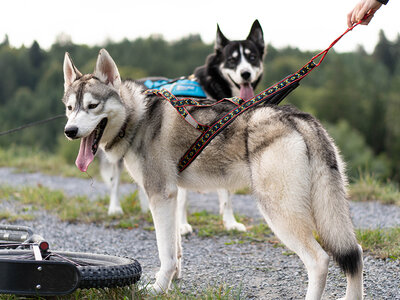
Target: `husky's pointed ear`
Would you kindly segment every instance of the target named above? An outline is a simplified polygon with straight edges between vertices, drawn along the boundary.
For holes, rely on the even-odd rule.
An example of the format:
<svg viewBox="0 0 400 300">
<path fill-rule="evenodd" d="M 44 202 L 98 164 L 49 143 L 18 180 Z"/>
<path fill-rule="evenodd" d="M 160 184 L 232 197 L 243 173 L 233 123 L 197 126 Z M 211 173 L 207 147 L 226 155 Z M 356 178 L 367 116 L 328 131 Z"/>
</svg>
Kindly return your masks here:
<svg viewBox="0 0 400 300">
<path fill-rule="evenodd" d="M 79 71 L 75 66 L 68 52 L 65 53 L 63 68 L 64 76 L 64 87 L 66 91 L 70 85 L 77 79 L 82 76 L 82 75 Z"/>
<path fill-rule="evenodd" d="M 225 46 L 229 43 L 229 41 L 223 34 L 220 29 L 218 23 L 217 25 L 217 30 L 215 46 L 214 47 L 216 51 L 222 51 Z"/>
<path fill-rule="evenodd" d="M 263 32 L 260 24 L 258 20 L 255 20 L 251 28 L 249 35 L 248 34 L 247 40 L 250 40 L 254 42 L 261 52 L 262 55 L 264 52 L 265 45 L 264 43 Z"/>
<path fill-rule="evenodd" d="M 94 72 L 94 76 L 98 78 L 103 82 L 107 84 L 111 84 L 112 85 L 118 90 L 121 84 L 121 80 L 119 72 L 115 63 L 109 54 L 105 49 L 101 49 L 99 53 Z"/>
</svg>

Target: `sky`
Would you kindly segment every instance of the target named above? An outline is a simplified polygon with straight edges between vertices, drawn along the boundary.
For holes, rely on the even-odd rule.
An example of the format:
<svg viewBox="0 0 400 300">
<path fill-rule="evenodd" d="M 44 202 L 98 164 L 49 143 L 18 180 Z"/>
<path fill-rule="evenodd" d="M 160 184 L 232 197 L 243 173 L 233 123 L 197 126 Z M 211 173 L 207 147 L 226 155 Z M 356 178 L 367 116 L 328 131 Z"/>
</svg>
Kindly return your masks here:
<svg viewBox="0 0 400 300">
<path fill-rule="evenodd" d="M 346 16 L 359 0 L 257 0 L 200 0 L 196 1 L 158 0 L 108 0 L 71 0 L 67 1 L 47 0 L 13 0 L 11 1 L 1 1 L 0 34 L 0 41 L 7 35 L 12 46 L 17 47 L 24 45 L 29 47 L 35 39 L 43 49 L 49 49 L 61 33 L 69 35 L 74 43 L 100 46 L 107 40 L 118 42 L 125 38 L 131 40 L 141 37 L 145 38 L 155 34 L 161 34 L 166 40 L 174 41 L 190 34 L 199 34 L 205 43 L 214 43 L 217 23 L 226 37 L 232 40 L 246 38 L 254 20 L 258 19 L 263 29 L 265 41 L 277 48 L 289 46 L 296 47 L 302 50 L 313 50 L 324 49 L 347 28 Z M 387 38 L 393 41 L 400 33 L 400 0 L 392 0 L 378 11 L 369 26 L 358 26 L 335 46 L 335 50 L 339 52 L 354 51 L 360 44 L 368 53 L 372 52 L 378 40 L 378 32 L 383 29 Z"/>
</svg>

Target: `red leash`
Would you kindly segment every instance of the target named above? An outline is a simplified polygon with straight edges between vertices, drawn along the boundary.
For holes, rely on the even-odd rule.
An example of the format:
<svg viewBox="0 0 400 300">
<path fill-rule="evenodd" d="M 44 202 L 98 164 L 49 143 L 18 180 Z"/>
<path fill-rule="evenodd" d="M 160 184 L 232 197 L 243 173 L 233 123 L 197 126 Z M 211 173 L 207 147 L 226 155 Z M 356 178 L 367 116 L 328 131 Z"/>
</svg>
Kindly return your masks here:
<svg viewBox="0 0 400 300">
<path fill-rule="evenodd" d="M 319 61 L 320 62 L 316 63 L 316 67 L 318 67 L 322 62 L 329 51 L 341 38 L 360 24 L 365 20 L 374 14 L 377 11 L 372 10 L 367 14 L 365 15 L 363 19 L 362 19 L 356 23 L 351 27 L 347 28 L 347 30 L 331 43 L 329 47 L 322 51 L 318 54 L 313 57 L 310 61 L 311 62 L 312 62 L 317 58 L 321 56 L 322 56 Z"/>
</svg>

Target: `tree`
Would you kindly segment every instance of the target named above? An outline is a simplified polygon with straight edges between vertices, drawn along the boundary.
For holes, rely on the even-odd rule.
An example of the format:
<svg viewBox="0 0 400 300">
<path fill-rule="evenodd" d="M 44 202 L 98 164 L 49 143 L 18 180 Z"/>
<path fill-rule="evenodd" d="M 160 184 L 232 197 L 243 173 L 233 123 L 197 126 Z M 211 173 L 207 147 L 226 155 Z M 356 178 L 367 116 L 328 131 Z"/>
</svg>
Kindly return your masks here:
<svg viewBox="0 0 400 300">
<path fill-rule="evenodd" d="M 378 177 L 384 178 L 390 174 L 390 170 L 387 158 L 383 156 L 375 156 L 371 148 L 366 143 L 364 136 L 358 131 L 350 126 L 348 122 L 344 120 L 340 120 L 335 124 L 327 124 L 326 126 L 328 131 L 332 136 L 337 144 L 347 165 L 347 173 L 351 181 L 352 180 L 360 177 L 360 175 L 366 172 L 372 173 Z"/>
<path fill-rule="evenodd" d="M 400 67 L 398 73 L 393 80 L 391 89 L 388 91 L 387 104 L 385 123 L 387 133 L 385 142 L 385 149 L 392 161 L 392 174 L 394 174 L 396 180 L 400 182 L 400 117 L 399 119 L 400 111 Z"/>
<path fill-rule="evenodd" d="M 40 68 L 44 60 L 44 54 L 39 45 L 37 42 L 38 41 L 34 41 L 30 49 L 29 50 L 29 56 L 31 64 L 34 68 Z"/>
<path fill-rule="evenodd" d="M 391 42 L 387 40 L 383 30 L 382 29 L 379 33 L 379 40 L 374 50 L 373 55 L 376 59 L 384 64 L 392 75 L 394 71 L 396 63 L 395 60 L 393 50 L 394 50 Z"/>
</svg>

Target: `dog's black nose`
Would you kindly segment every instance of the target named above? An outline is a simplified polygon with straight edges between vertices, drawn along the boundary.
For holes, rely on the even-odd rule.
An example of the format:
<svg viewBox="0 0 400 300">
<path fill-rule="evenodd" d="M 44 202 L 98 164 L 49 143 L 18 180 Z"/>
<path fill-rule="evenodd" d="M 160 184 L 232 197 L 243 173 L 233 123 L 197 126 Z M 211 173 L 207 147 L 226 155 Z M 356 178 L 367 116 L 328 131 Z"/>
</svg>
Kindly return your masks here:
<svg viewBox="0 0 400 300">
<path fill-rule="evenodd" d="M 64 129 L 66 130 L 64 131 L 65 135 L 69 138 L 75 138 L 78 132 L 78 127 L 74 126 L 72 126 Z"/>
<path fill-rule="evenodd" d="M 251 75 L 250 72 L 246 71 L 241 73 L 241 77 L 245 80 L 248 80 L 249 79 Z"/>
</svg>

